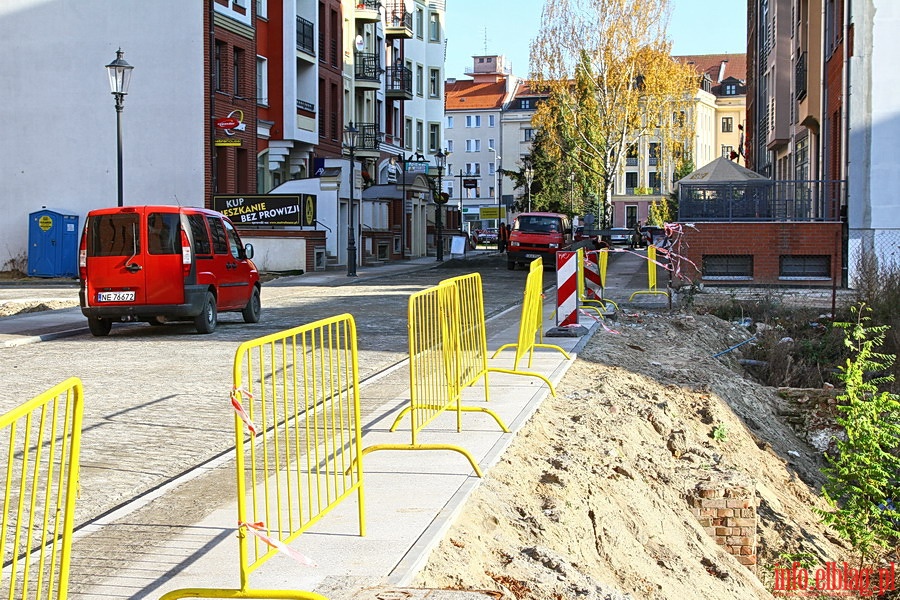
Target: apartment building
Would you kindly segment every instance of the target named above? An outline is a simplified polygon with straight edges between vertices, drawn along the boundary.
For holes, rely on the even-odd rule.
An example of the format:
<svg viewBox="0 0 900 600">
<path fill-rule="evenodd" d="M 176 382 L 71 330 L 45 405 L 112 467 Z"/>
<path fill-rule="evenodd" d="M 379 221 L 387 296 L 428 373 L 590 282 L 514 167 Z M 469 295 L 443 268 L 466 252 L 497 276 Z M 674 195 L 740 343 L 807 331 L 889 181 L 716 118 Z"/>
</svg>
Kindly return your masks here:
<svg viewBox="0 0 900 600">
<path fill-rule="evenodd" d="M 508 220 L 507 208 L 512 198 L 512 185 L 509 179 L 504 180 L 500 173 L 501 169 L 517 170 L 522 150 L 511 140 L 503 140 L 502 120 L 521 82 L 513 76 L 503 55 L 482 55 L 473 57 L 473 67 L 466 72 L 473 78 L 461 80 L 451 79 L 446 82 L 446 91 L 444 131 L 447 148 L 450 152 L 448 160 L 452 177 L 448 178 L 446 190 L 459 206 L 462 214 L 464 227 L 470 230 L 493 227 Z"/>
<path fill-rule="evenodd" d="M 748 165 L 757 172 L 775 180 L 814 180 L 833 183 L 822 187 L 825 200 L 837 202 L 846 225 L 837 251 L 843 264 L 842 285 L 852 285 L 854 265 L 861 250 L 889 256 L 900 242 L 900 223 L 893 192 L 900 176 L 891 164 L 899 122 L 895 99 L 899 90 L 892 61 L 900 48 L 900 41 L 893 32 L 900 23 L 900 5 L 889 0 L 753 0 L 748 3 Z"/>
</svg>

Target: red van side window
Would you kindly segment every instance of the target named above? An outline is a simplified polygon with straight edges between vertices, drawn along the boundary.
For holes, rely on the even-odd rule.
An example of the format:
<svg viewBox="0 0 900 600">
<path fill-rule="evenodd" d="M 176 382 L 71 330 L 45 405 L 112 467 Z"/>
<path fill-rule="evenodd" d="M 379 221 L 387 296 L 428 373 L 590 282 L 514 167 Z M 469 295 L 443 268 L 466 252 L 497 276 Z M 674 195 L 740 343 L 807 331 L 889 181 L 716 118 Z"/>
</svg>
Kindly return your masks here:
<svg viewBox="0 0 900 600">
<path fill-rule="evenodd" d="M 209 236 L 203 216 L 199 214 L 189 214 L 187 216 L 194 244 L 194 251 L 196 255 L 208 255 L 212 254 Z"/>
<path fill-rule="evenodd" d="M 230 252 L 228 242 L 224 228 L 220 219 L 218 218 L 208 216 L 207 220 L 209 224 L 213 242 L 213 249 L 216 254 L 229 254 Z"/>
</svg>

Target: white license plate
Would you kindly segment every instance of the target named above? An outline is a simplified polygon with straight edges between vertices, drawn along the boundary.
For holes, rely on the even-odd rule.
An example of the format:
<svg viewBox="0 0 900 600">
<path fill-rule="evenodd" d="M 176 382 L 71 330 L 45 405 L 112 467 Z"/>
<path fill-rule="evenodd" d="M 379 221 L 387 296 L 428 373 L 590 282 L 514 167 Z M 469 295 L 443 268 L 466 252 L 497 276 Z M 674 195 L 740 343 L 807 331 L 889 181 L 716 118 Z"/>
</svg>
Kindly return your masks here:
<svg viewBox="0 0 900 600">
<path fill-rule="evenodd" d="M 539 254 L 531 253 L 527 253 L 525 254 L 526 258 L 539 258 L 540 256 Z"/>
<path fill-rule="evenodd" d="M 135 298 L 135 291 L 118 291 L 116 292 L 98 292 L 98 302 L 133 302 Z"/>
</svg>

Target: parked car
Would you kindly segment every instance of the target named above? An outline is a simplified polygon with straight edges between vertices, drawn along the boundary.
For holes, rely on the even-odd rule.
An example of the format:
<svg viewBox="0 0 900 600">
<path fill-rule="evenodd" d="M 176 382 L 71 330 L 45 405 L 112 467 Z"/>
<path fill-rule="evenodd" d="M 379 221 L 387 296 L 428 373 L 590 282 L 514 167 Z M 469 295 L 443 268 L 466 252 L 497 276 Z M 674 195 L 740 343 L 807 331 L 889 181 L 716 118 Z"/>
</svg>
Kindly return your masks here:
<svg viewBox="0 0 900 600">
<path fill-rule="evenodd" d="M 621 244 L 623 245 L 630 244 L 633 233 L 633 230 L 626 228 L 612 228 L 610 231 L 610 240 L 612 244 Z"/>
<path fill-rule="evenodd" d="M 541 212 L 519 214 L 513 223 L 507 251 L 507 268 L 513 271 L 518 263 L 524 265 L 536 258 L 541 257 L 545 266 L 556 268 L 556 251 L 569 249 L 573 242 L 573 230 L 568 216 L 564 214 Z"/>
<path fill-rule="evenodd" d="M 498 240 L 498 230 L 495 228 L 489 228 L 476 231 L 477 239 L 477 243 L 484 244 L 497 244 Z"/>
<path fill-rule="evenodd" d="M 82 313 L 87 317 L 90 331 L 96 336 L 108 336 L 113 321 L 144 321 L 156 326 L 171 321 L 193 321 L 198 332 L 208 334 L 216 328 L 219 312 L 240 311 L 246 323 L 259 321 L 261 308 L 259 272 L 252 261 L 253 245 L 244 245 L 230 220 L 220 213 L 200 208 L 172 206 L 127 206 L 93 210 L 88 213 L 79 248 L 80 301 Z"/>
</svg>

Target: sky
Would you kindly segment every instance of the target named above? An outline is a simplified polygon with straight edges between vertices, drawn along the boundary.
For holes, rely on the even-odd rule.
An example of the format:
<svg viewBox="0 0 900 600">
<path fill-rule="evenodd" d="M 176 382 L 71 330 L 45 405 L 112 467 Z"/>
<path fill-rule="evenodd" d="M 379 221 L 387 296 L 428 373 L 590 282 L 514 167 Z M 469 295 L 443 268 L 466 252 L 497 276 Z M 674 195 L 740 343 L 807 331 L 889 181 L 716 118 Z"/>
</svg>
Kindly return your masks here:
<svg viewBox="0 0 900 600">
<path fill-rule="evenodd" d="M 450 78 L 466 78 L 465 69 L 472 68 L 472 55 L 505 54 L 515 76 L 529 77 L 528 57 L 531 40 L 536 37 L 545 0 L 447 0 L 446 20 L 447 50 L 445 77 Z M 670 0 L 672 11 L 668 36 L 673 44 L 673 55 L 746 53 L 746 0 Z"/>
</svg>

